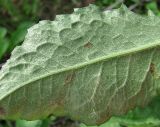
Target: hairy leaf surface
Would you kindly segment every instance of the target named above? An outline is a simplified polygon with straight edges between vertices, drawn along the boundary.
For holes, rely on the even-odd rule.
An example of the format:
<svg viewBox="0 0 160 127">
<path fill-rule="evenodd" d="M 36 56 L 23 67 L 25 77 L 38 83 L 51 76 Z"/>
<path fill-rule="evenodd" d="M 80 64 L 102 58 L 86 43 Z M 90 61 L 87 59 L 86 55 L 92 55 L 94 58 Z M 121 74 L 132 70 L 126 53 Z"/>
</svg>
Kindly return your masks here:
<svg viewBox="0 0 160 127">
<path fill-rule="evenodd" d="M 56 17 L 55 21 L 42 21 L 38 24 L 30 28 L 23 44 L 15 49 L 12 53 L 11 57 L 3 67 L 0 73 L 0 118 L 7 119 L 15 119 L 20 118 L 30 120 L 38 119 L 46 117 L 51 114 L 58 116 L 67 116 L 71 118 L 85 123 L 91 125 L 100 124 L 107 120 L 114 115 L 120 115 L 137 106 L 144 106 L 158 94 L 160 79 L 160 18 L 154 16 L 150 11 L 148 16 L 139 16 L 128 10 L 123 6 L 119 9 L 103 12 L 93 5 L 87 7 L 79 9 L 75 9 L 74 13 L 69 15 L 60 15 Z"/>
<path fill-rule="evenodd" d="M 160 98 L 159 98 L 160 96 L 157 97 L 151 101 L 151 103 L 144 108 L 140 108 L 138 107 L 133 110 L 128 112 L 126 116 L 126 114 L 123 116 L 116 117 L 112 117 L 110 120 L 103 124 L 99 126 L 87 126 L 83 124 L 80 125 L 80 127 L 159 127 L 160 125 L 160 111 L 159 113 L 160 105 Z"/>
</svg>

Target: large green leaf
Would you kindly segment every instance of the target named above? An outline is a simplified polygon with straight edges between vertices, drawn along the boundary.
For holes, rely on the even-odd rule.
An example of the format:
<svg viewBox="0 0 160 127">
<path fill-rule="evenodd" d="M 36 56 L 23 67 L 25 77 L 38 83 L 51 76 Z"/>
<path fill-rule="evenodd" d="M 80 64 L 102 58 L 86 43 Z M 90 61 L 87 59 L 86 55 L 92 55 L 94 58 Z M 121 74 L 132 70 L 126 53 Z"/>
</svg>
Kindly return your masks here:
<svg viewBox="0 0 160 127">
<path fill-rule="evenodd" d="M 119 9 L 111 11 L 107 11 L 103 12 L 93 5 L 88 7 L 80 9 L 75 9 L 74 13 L 70 15 L 63 15 L 57 16 L 55 21 L 43 21 L 29 29 L 26 37 L 24 43 L 13 51 L 11 57 L 3 67 L 0 73 L 0 117 L 4 119 L 15 119 L 20 118 L 30 120 L 43 118 L 51 114 L 58 116 L 68 116 L 73 119 L 83 122 L 90 125 L 100 124 L 107 120 L 114 115 L 120 115 L 137 106 L 144 106 L 159 94 L 160 74 L 160 18 L 154 16 L 150 11 L 148 16 L 140 16 L 133 13 L 128 10 L 123 6 Z"/>
</svg>

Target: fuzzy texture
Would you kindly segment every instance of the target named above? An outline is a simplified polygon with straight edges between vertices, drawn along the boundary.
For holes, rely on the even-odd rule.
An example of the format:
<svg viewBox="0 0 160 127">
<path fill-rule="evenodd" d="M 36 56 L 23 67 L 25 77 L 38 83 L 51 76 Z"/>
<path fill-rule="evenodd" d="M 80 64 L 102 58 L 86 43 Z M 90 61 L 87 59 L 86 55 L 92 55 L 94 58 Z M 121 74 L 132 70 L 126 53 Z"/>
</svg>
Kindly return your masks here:
<svg viewBox="0 0 160 127">
<path fill-rule="evenodd" d="M 38 119 L 46 117 L 52 114 L 56 116 L 67 116 L 75 120 L 78 120 L 89 125 L 101 124 L 114 115 L 120 115 L 137 106 L 144 106 L 158 94 L 157 92 L 160 81 L 160 19 L 149 12 L 149 16 L 139 16 L 130 11 L 124 6 L 116 10 L 103 12 L 93 5 L 79 9 L 75 9 L 74 13 L 69 15 L 60 15 L 56 17 L 55 21 L 42 21 L 38 24 L 30 28 L 23 44 L 15 49 L 12 53 L 11 57 L 3 67 L 0 73 L 0 118 L 5 119 L 16 119 L 18 118 L 30 120 Z"/>
</svg>

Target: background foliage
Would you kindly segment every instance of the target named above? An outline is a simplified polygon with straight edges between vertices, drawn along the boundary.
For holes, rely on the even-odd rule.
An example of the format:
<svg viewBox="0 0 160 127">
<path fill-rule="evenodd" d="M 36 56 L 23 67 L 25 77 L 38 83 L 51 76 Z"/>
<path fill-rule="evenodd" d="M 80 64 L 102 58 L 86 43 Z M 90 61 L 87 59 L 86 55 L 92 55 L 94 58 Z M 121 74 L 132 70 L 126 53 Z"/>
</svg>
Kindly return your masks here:
<svg viewBox="0 0 160 127">
<path fill-rule="evenodd" d="M 11 51 L 13 50 L 15 46 L 20 45 L 23 41 L 27 32 L 27 29 L 38 22 L 40 20 L 54 20 L 56 14 L 62 14 L 71 13 L 75 7 L 81 7 L 86 6 L 90 3 L 94 3 L 104 10 L 109 10 L 114 8 L 118 8 L 122 3 L 126 4 L 129 9 L 137 13 L 142 14 L 146 14 L 147 10 L 151 10 L 158 16 L 160 16 L 160 0 L 0 0 L 0 65 L 2 65 L 10 56 Z M 148 127 L 156 127 L 160 126 L 160 114 L 159 112 L 160 108 L 159 99 L 155 99 L 147 108 L 143 109 L 138 109 L 138 108 L 133 111 L 129 112 L 126 116 L 118 118 L 114 117 L 108 122 L 101 127 Z M 86 127 L 86 126 L 77 122 L 70 120 L 67 118 L 58 118 L 50 117 L 44 120 L 30 121 L 32 122 L 22 120 L 12 121 L 0 121 L 0 127 L 76 127 L 80 126 L 82 127 Z"/>
</svg>

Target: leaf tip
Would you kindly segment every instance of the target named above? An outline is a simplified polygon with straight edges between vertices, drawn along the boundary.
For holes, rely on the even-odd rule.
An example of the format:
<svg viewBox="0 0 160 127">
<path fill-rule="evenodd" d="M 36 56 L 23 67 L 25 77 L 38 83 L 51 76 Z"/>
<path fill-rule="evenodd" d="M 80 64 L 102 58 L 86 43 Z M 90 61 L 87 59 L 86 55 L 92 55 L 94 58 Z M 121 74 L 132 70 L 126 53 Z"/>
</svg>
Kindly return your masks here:
<svg viewBox="0 0 160 127">
<path fill-rule="evenodd" d="M 119 7 L 119 11 L 123 13 L 129 11 L 126 5 L 122 3 L 120 9 Z"/>
<path fill-rule="evenodd" d="M 119 13 L 123 15 L 124 14 L 134 14 L 131 10 L 130 11 L 126 5 L 122 3 L 120 8 L 118 9 Z"/>
<path fill-rule="evenodd" d="M 87 11 L 85 10 L 90 11 L 95 11 L 99 10 L 99 7 L 93 4 L 89 4 L 89 6 L 81 8 L 74 8 L 74 12 L 78 12 Z"/>
<path fill-rule="evenodd" d="M 152 10 L 148 10 L 148 16 L 150 16 L 154 17 L 155 15 Z"/>
</svg>

